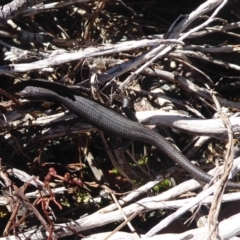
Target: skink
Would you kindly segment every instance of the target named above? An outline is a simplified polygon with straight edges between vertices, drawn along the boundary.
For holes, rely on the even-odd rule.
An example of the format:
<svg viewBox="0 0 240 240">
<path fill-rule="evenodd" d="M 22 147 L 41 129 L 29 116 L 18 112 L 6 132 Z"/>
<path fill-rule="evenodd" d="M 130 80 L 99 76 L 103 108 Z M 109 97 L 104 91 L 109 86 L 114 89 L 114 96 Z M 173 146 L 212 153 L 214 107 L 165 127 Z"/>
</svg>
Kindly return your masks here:
<svg viewBox="0 0 240 240">
<path fill-rule="evenodd" d="M 84 96 L 79 95 L 70 89 L 62 85 L 43 81 L 39 81 L 29 80 L 31 81 L 22 82 L 16 85 L 17 90 L 19 95 L 28 99 L 41 100 L 61 103 L 69 110 L 84 119 L 98 129 L 108 134 L 124 138 L 141 141 L 155 146 L 160 151 L 161 151 L 197 179 L 209 183 L 212 179 L 212 177 L 194 165 L 180 152 L 158 133 L 137 122 L 130 120 L 122 115 L 117 113 L 113 110 L 95 101 Z M 240 189 L 240 184 L 231 182 L 227 182 L 227 188 Z"/>
</svg>

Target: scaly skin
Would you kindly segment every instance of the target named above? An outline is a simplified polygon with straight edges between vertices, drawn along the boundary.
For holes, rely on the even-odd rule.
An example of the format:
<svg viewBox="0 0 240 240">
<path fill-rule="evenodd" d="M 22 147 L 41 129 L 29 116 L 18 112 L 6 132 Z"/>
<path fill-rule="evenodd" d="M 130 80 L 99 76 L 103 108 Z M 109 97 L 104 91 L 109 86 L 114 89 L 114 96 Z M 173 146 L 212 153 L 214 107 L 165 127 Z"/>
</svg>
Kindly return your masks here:
<svg viewBox="0 0 240 240">
<path fill-rule="evenodd" d="M 116 136 L 129 139 L 142 141 L 155 146 L 160 151 L 164 153 L 193 176 L 197 179 L 208 183 L 212 180 L 212 176 L 211 176 L 194 165 L 180 152 L 163 137 L 161 135 L 154 131 L 137 122 L 135 122 L 117 113 L 111 109 L 93 100 L 89 99 L 84 96 L 78 95 L 70 89 L 62 85 L 44 81 L 40 81 L 28 80 L 30 81 L 22 82 L 16 88 L 21 90 L 18 94 L 29 99 L 40 100 L 44 100 L 61 103 L 72 112 L 81 117 L 98 129 L 106 133 Z M 226 188 L 240 189 L 240 184 L 228 182 Z"/>
</svg>

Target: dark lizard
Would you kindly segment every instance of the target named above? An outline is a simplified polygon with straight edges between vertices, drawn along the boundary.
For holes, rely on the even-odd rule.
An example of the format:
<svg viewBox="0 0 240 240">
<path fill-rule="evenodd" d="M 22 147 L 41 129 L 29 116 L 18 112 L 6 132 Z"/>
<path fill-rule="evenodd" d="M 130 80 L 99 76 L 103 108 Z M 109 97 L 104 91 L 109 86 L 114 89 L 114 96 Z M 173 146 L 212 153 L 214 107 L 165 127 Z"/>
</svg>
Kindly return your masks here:
<svg viewBox="0 0 240 240">
<path fill-rule="evenodd" d="M 30 80 L 28 81 L 21 82 L 15 86 L 15 89 L 19 95 L 28 99 L 40 100 L 44 100 L 61 103 L 69 110 L 84 119 L 98 129 L 108 134 L 128 139 L 137 140 L 153 145 L 160 151 L 164 153 L 193 176 L 197 179 L 209 183 L 213 177 L 191 163 L 184 155 L 168 142 L 165 138 L 155 131 L 150 129 L 139 123 L 129 119 L 109 108 L 93 100 L 81 95 L 77 94 L 72 90 L 63 85 L 45 81 L 40 81 Z M 240 189 L 240 184 L 231 182 L 227 182 L 226 188 Z"/>
</svg>

